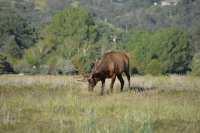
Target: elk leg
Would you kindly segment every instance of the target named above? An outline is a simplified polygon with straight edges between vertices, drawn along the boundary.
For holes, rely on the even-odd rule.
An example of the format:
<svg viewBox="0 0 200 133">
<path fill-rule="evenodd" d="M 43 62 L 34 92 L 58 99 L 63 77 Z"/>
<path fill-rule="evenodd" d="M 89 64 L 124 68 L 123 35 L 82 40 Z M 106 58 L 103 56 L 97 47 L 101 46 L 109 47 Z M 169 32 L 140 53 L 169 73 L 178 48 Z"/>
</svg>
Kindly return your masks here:
<svg viewBox="0 0 200 133">
<path fill-rule="evenodd" d="M 101 80 L 102 84 L 101 91 L 101 95 L 105 94 L 104 93 L 105 83 L 105 79 L 103 79 Z"/>
<path fill-rule="evenodd" d="M 129 72 L 125 72 L 126 76 L 127 76 L 129 89 L 131 88 L 130 85 L 130 76 Z"/>
<path fill-rule="evenodd" d="M 113 77 L 112 75 L 112 80 L 110 86 L 111 94 L 113 92 L 113 88 L 116 77 L 116 75 L 114 75 Z"/>
<path fill-rule="evenodd" d="M 121 74 L 116 76 L 118 77 L 118 78 L 121 84 L 121 93 L 123 91 L 124 81 Z"/>
</svg>

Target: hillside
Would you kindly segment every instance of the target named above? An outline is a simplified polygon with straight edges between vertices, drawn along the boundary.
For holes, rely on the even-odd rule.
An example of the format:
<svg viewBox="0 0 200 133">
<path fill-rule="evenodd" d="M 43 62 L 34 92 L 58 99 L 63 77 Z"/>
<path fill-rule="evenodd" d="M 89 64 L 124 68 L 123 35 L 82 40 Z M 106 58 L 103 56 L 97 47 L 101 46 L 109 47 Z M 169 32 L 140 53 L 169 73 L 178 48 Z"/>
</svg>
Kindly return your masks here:
<svg viewBox="0 0 200 133">
<path fill-rule="evenodd" d="M 75 0 L 58 0 L 60 1 L 52 0 L 35 0 L 36 7 L 47 11 L 52 13 L 61 10 L 65 7 L 70 5 L 72 3 L 78 3 L 82 6 L 89 10 L 92 14 L 98 18 L 109 22 L 117 26 L 125 29 L 136 28 L 146 28 L 151 29 L 159 27 L 168 26 L 178 26 L 187 27 L 192 24 L 196 23 L 197 16 L 199 16 L 198 11 L 200 6 L 198 0 L 109 0 L 111 1 L 103 0 L 81 0 L 78 2 Z M 172 5 L 164 6 L 167 3 Z M 192 16 L 196 16 L 195 18 Z"/>
<path fill-rule="evenodd" d="M 125 51 L 132 53 L 146 53 L 151 56 L 146 59 L 146 55 L 132 55 L 137 62 L 135 67 L 142 73 L 149 72 L 144 66 L 150 66 L 155 63 L 162 64 L 164 59 L 168 61 L 164 66 L 160 67 L 160 72 L 183 72 L 190 71 L 192 67 L 199 68 L 192 65 L 192 57 L 195 56 L 195 60 L 199 60 L 197 54 L 200 50 L 199 37 L 200 33 L 199 26 L 200 16 L 199 12 L 200 8 L 200 2 L 197 0 L 124 0 L 38 0 L 0 0 L 0 41 L 0 46 L 1 58 L 5 60 L 0 60 L 0 69 L 5 67 L 4 65 L 6 61 L 18 72 L 38 73 L 45 69 L 45 73 L 52 74 L 65 73 L 61 71 L 70 65 L 70 72 L 72 67 L 81 72 L 89 72 L 91 68 L 90 64 L 108 50 Z M 149 51 L 139 48 L 140 45 L 145 47 L 149 47 Z M 162 58 L 158 56 L 157 50 L 164 54 Z M 170 55 L 174 57 L 177 52 L 177 58 L 173 59 Z M 162 49 L 170 49 L 165 53 Z M 171 51 L 171 47 L 177 49 Z M 137 35 L 140 40 L 136 39 Z M 187 61 L 183 61 L 187 58 Z"/>
</svg>

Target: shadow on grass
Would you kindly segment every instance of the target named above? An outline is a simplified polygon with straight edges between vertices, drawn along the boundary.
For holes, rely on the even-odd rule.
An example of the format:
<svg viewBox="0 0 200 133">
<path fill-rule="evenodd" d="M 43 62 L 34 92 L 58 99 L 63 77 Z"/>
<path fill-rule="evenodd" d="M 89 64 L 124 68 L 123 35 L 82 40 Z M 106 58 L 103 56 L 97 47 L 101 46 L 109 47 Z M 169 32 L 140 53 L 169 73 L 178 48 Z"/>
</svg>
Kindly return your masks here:
<svg viewBox="0 0 200 133">
<path fill-rule="evenodd" d="M 151 87 L 137 86 L 131 86 L 130 89 L 132 91 L 138 92 L 142 92 L 146 91 L 155 90 L 155 87 L 151 86 L 153 87 Z"/>
</svg>

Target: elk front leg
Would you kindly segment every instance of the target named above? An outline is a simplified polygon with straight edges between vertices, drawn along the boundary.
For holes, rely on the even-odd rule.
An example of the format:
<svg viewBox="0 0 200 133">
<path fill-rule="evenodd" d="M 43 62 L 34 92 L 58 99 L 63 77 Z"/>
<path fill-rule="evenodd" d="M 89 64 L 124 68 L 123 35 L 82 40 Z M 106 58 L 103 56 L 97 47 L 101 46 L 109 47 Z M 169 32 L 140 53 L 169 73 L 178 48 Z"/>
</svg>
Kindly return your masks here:
<svg viewBox="0 0 200 133">
<path fill-rule="evenodd" d="M 104 93 L 105 83 L 105 79 L 103 79 L 101 80 L 102 84 L 101 91 L 101 95 L 105 94 Z"/>
</svg>

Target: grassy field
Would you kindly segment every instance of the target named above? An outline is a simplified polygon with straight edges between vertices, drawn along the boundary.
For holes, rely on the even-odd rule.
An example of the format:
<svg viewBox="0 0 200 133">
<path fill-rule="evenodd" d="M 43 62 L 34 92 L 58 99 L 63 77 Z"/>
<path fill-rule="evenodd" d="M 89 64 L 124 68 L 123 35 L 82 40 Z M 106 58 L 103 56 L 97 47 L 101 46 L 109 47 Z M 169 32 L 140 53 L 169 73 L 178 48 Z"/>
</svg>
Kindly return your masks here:
<svg viewBox="0 0 200 133">
<path fill-rule="evenodd" d="M 121 93 L 119 89 L 119 81 L 114 85 L 114 94 L 105 94 L 104 96 L 100 96 L 100 84 L 95 88 L 95 92 L 87 92 L 87 82 L 81 82 L 81 77 L 77 76 L 26 76 L 4 75 L 0 77 L 0 133 L 14 132 L 19 133 L 89 133 L 155 133 L 200 133 L 200 78 L 181 76 L 163 76 L 159 77 L 145 76 L 136 76 L 131 78 L 132 91 L 129 91 L 127 87 L 127 80 L 124 92 Z M 109 79 L 105 87 L 109 88 Z"/>
</svg>

